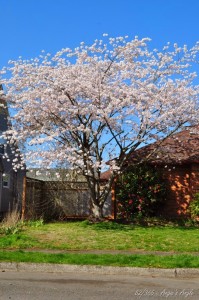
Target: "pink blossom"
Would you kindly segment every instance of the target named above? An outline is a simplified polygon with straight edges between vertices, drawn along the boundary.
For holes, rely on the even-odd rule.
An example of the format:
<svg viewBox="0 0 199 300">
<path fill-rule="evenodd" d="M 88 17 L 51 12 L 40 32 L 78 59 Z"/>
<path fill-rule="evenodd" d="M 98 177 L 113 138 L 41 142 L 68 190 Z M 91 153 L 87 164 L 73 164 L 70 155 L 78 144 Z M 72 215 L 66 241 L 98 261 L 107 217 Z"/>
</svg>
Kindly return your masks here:
<svg viewBox="0 0 199 300">
<path fill-rule="evenodd" d="M 150 49 L 148 38 L 130 40 L 127 36 L 112 38 L 105 35 L 103 40 L 95 40 L 93 44 L 88 46 L 83 43 L 75 49 L 62 49 L 53 56 L 43 53 L 37 59 L 10 61 L 10 65 L 0 72 L 0 81 L 6 88 L 7 93 L 5 98 L 13 112 L 10 121 L 12 125 L 3 137 L 11 144 L 25 145 L 26 151 L 23 151 L 23 157 L 15 156 L 13 164 L 16 169 L 22 167 L 24 160 L 29 166 L 50 168 L 56 166 L 69 167 L 75 169 L 86 177 L 95 209 L 95 214 L 99 213 L 99 207 L 103 206 L 109 196 L 114 177 L 120 173 L 125 162 L 140 146 L 156 141 L 177 131 L 184 125 L 198 123 L 198 85 L 194 85 L 199 51 L 199 43 L 190 49 L 178 48 L 168 45 L 161 51 Z M 100 175 L 110 167 L 110 177 L 106 184 L 101 186 Z M 105 163 L 110 161 L 110 166 Z"/>
</svg>

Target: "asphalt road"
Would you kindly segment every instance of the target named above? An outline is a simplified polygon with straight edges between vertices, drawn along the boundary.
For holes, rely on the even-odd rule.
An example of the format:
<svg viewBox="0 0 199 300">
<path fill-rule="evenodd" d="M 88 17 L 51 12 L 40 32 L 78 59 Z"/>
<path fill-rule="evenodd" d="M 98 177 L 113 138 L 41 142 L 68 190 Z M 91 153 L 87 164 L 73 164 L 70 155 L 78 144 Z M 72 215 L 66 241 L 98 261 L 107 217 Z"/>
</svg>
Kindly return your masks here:
<svg viewBox="0 0 199 300">
<path fill-rule="evenodd" d="M 63 300 L 117 300 L 126 300 L 141 299 L 146 300 L 161 299 L 180 299 L 178 300 L 187 299 L 199 300 L 199 278 L 191 278 L 183 279 L 146 276 L 118 275 L 110 275 L 86 273 L 78 273 L 74 272 L 66 273 L 53 273 L 31 272 L 22 271 L 18 272 L 8 271 L 0 272 L 0 299 L 3 300 L 11 299 L 16 300 Z"/>
</svg>

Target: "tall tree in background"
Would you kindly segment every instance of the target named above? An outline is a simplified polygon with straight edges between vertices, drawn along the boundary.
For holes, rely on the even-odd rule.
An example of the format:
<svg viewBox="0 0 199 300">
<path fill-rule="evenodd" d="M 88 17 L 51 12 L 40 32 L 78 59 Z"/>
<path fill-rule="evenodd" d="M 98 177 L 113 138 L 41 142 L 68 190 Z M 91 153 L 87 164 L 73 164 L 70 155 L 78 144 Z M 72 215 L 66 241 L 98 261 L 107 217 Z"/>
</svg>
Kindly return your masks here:
<svg viewBox="0 0 199 300">
<path fill-rule="evenodd" d="M 166 45 L 161 51 L 155 50 L 150 50 L 148 38 L 130 40 L 126 37 L 109 38 L 105 36 L 104 40 L 97 40 L 90 46 L 83 43 L 76 49 L 63 49 L 53 56 L 44 52 L 37 58 L 29 60 L 23 60 L 11 61 L 9 67 L 3 69 L 1 81 L 6 88 L 6 97 L 12 111 L 12 120 L 13 128 L 7 131 L 6 136 L 10 142 L 17 141 L 28 146 L 23 159 L 35 165 L 50 167 L 69 163 L 71 167 L 77 169 L 86 176 L 92 199 L 94 216 L 102 216 L 102 209 L 110 191 L 115 176 L 121 171 L 126 161 L 133 153 L 139 147 L 166 137 L 179 130 L 185 125 L 196 123 L 198 115 L 198 87 L 195 83 L 199 44 L 191 48 Z M 104 187 L 100 187 L 100 180 L 101 172 L 107 168 L 106 161 L 108 161 L 111 174 L 108 182 Z M 21 163 L 16 153 L 14 161 L 15 168 L 20 167 Z"/>
</svg>

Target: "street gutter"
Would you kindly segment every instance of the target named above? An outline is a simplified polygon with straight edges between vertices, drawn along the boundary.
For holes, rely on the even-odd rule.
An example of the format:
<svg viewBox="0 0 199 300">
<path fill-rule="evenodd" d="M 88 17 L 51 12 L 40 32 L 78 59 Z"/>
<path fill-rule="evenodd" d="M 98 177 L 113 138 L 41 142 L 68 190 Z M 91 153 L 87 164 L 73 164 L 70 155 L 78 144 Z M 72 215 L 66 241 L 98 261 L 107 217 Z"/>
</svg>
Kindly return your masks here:
<svg viewBox="0 0 199 300">
<path fill-rule="evenodd" d="M 58 273 L 71 273 L 69 272 L 85 273 L 106 274 L 122 275 L 143 276 L 173 278 L 199 278 L 199 268 L 176 268 L 172 269 L 150 268 L 128 267 L 120 267 L 85 265 L 76 265 L 62 264 L 36 263 L 32 263 L 0 262 L 0 272 L 7 272 L 11 271 L 24 272 L 22 271 L 31 272 Z"/>
</svg>

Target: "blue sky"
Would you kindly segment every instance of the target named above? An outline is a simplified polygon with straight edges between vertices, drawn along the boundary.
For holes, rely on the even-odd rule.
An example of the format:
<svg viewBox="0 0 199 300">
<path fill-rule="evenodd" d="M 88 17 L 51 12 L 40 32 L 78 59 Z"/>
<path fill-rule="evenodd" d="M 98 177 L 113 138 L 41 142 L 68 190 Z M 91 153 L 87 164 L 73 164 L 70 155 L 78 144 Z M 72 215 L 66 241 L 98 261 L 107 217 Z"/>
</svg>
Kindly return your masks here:
<svg viewBox="0 0 199 300">
<path fill-rule="evenodd" d="M 0 26 L 1 30 L 0 43 L 0 68 L 6 65 L 9 59 L 17 59 L 20 55 L 24 58 L 31 58 L 39 55 L 42 49 L 53 54 L 57 51 L 64 47 L 77 47 L 82 40 L 90 44 L 95 38 L 101 38 L 103 33 L 107 33 L 112 36 L 128 35 L 133 38 L 136 34 L 140 37 L 148 37 L 152 38 L 152 47 L 160 47 L 169 41 L 192 46 L 199 38 L 199 0 L 92 0 L 6 0 L 0 0 Z"/>
</svg>

